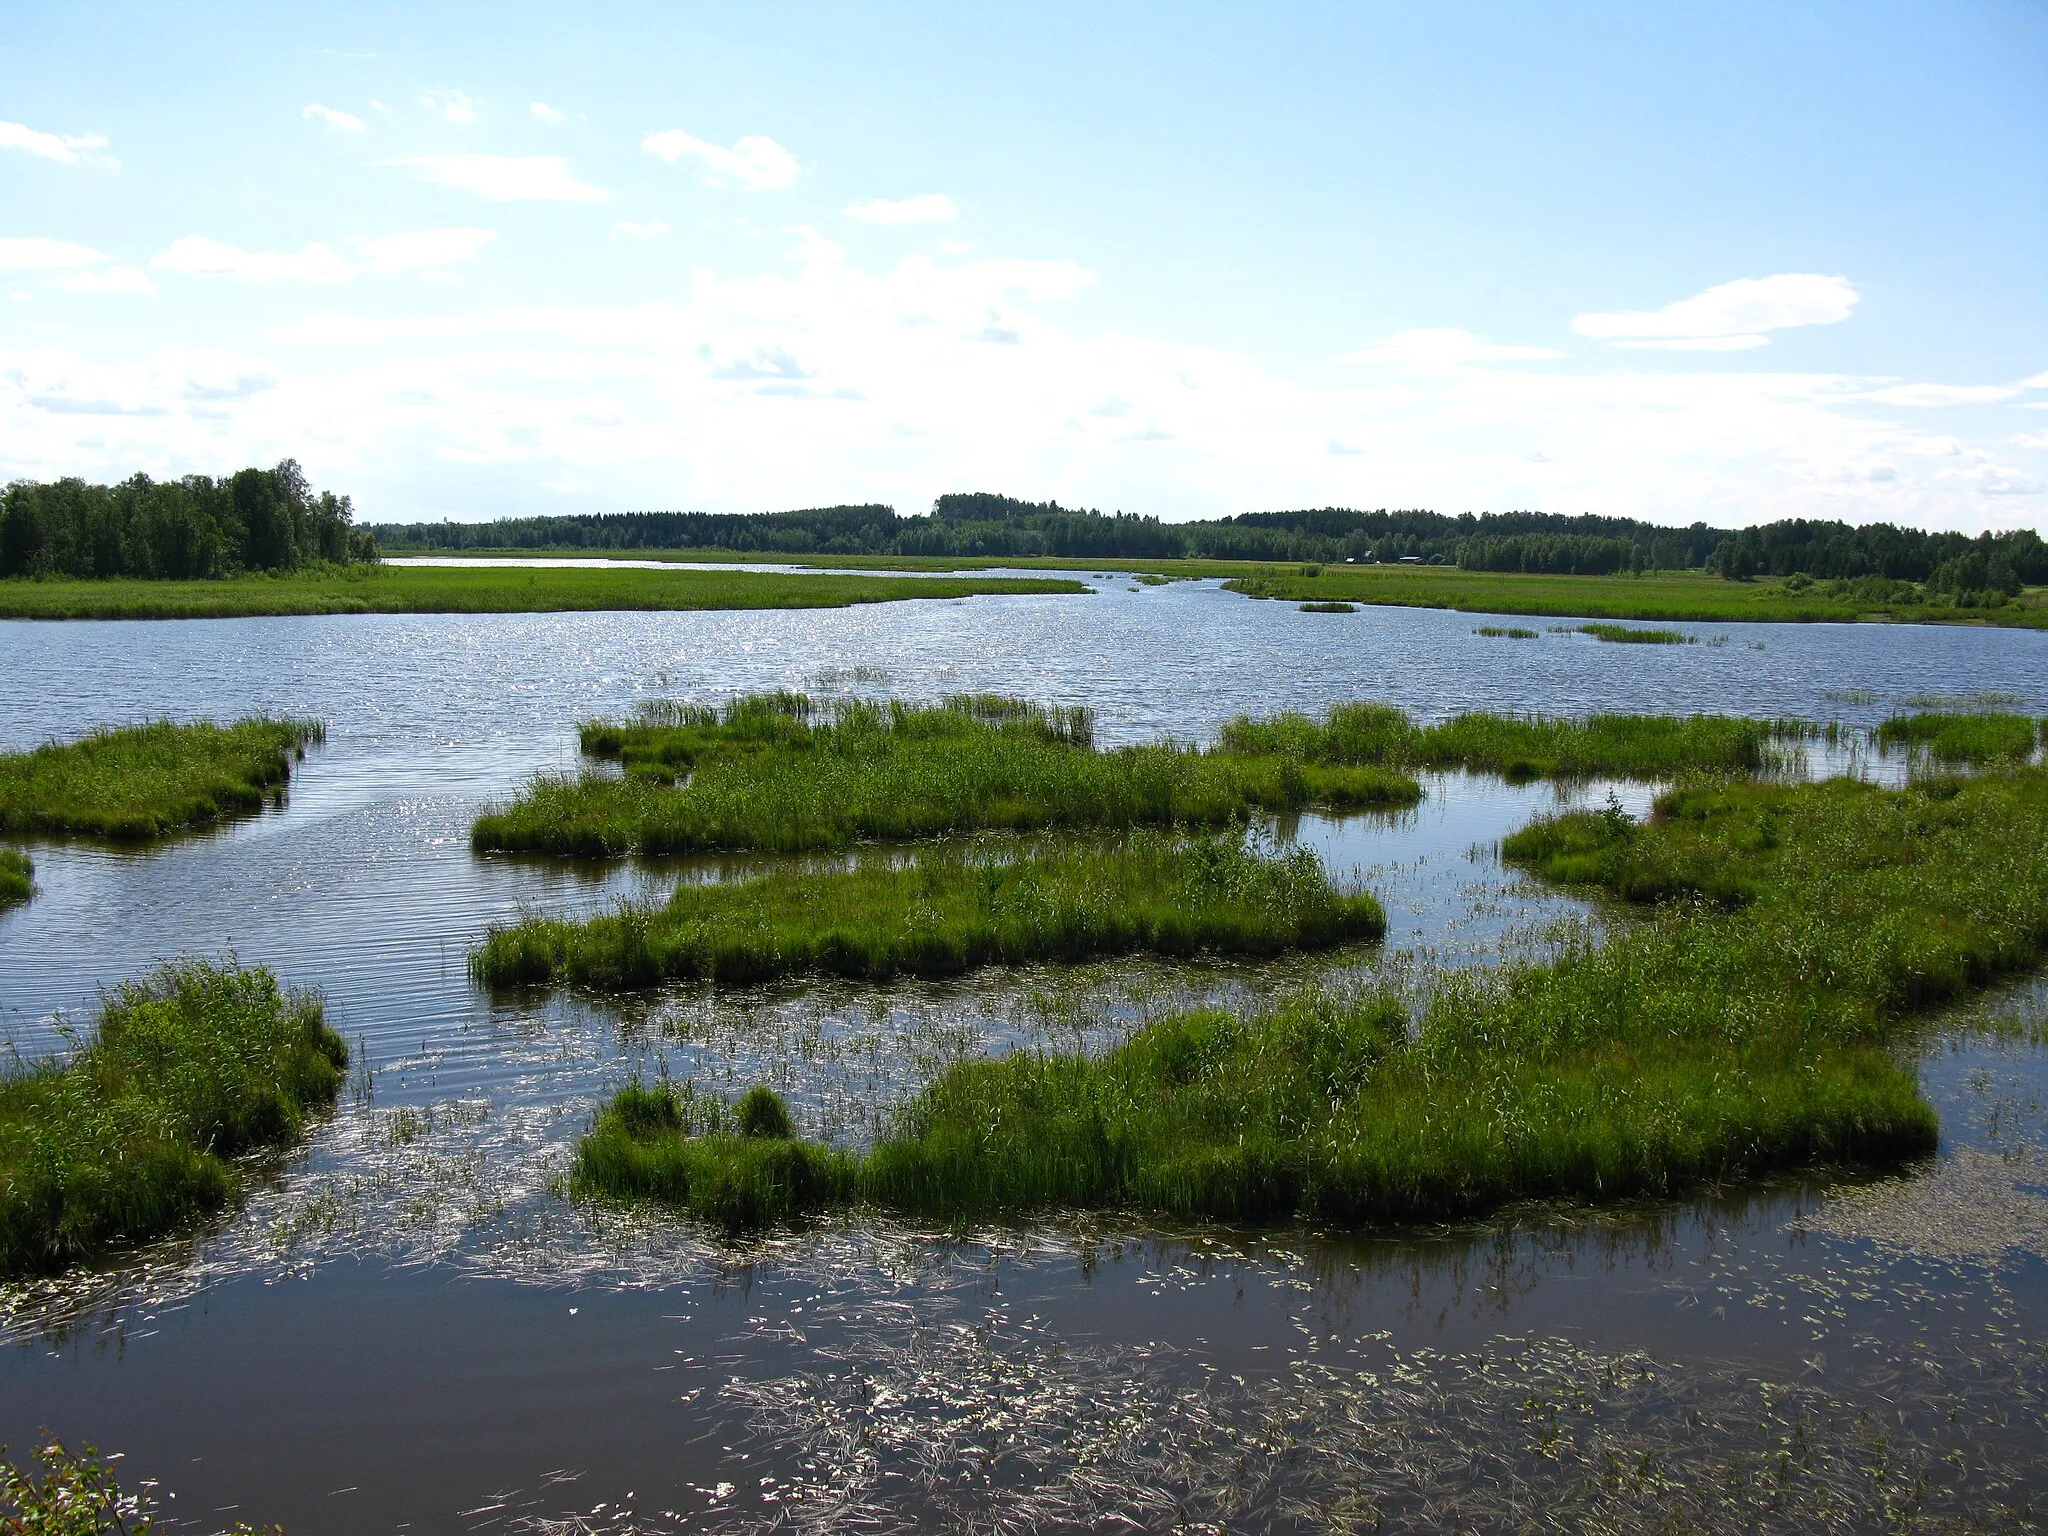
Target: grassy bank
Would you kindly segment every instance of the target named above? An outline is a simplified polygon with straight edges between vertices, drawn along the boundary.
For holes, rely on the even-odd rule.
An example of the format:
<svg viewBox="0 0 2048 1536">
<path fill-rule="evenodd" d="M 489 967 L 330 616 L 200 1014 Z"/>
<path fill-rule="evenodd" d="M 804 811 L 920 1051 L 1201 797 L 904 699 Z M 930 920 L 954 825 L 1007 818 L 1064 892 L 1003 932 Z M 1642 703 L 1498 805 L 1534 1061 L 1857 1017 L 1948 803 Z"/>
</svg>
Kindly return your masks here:
<svg viewBox="0 0 2048 1536">
<path fill-rule="evenodd" d="M 101 730 L 70 744 L 48 744 L 28 752 L 0 755 L 0 832 L 19 834 L 75 834 L 138 842 L 259 808 L 287 782 L 293 761 L 324 734 L 317 721 L 257 718 L 222 726 L 207 722 L 177 724 L 166 721 L 136 727 Z"/>
<path fill-rule="evenodd" d="M 625 775 L 544 776 L 532 782 L 510 806 L 479 818 L 472 831 L 476 848 L 603 856 L 739 849 L 795 851 L 837 848 L 865 839 L 901 840 L 986 830 L 1221 825 L 1256 809 L 1341 808 L 1412 804 L 1421 792 L 1411 777 L 1380 765 L 1203 751 L 1170 743 L 1097 751 L 1085 712 L 1046 710 L 1014 700 L 978 696 L 930 706 L 842 703 L 827 714 L 799 694 L 740 699 L 719 715 L 685 706 L 640 723 L 585 727 L 585 750 L 623 763 Z"/>
<path fill-rule="evenodd" d="M 0 848 L 0 906 L 26 901 L 33 892 L 33 865 L 29 857 L 15 850 Z"/>
<path fill-rule="evenodd" d="M 297 1136 L 309 1111 L 335 1097 L 347 1058 L 346 1047 L 325 1024 L 318 1000 L 283 992 L 269 971 L 189 962 L 165 968 L 106 997 L 89 1044 L 67 1064 L 33 1067 L 0 1083 L 0 1276 L 50 1270 L 168 1231 L 195 1211 L 221 1204 L 233 1191 L 236 1176 L 227 1159 L 244 1150 L 285 1144 Z"/>
<path fill-rule="evenodd" d="M 0 619 L 160 619 L 368 613 L 495 613 L 602 610 L 715 610 L 837 607 L 884 601 L 957 598 L 994 593 L 1081 593 L 1089 588 L 1071 579 L 784 574 L 703 568 L 674 570 L 379 566 L 322 569 L 308 573 L 181 581 L 8 579 L 0 582 Z"/>
<path fill-rule="evenodd" d="M 477 979 L 495 984 L 561 981 L 609 989 L 643 987 L 674 978 L 746 983 L 799 974 L 828 974 L 883 981 L 900 975 L 945 976 L 984 966 L 1144 952 L 1181 956 L 1203 952 L 1262 956 L 1380 937 L 1385 915 L 1372 896 L 1339 894 L 1310 850 L 1263 856 L 1237 835 L 1188 839 L 1141 833 L 1108 846 L 1003 857 L 990 850 L 928 852 L 913 866 L 870 860 L 850 869 L 770 875 L 720 884 L 680 886 L 664 907 L 630 907 L 580 924 L 535 917 L 491 933 L 469 962 Z"/>
<path fill-rule="evenodd" d="M 1280 757 L 1310 765 L 1357 765 L 1399 770 L 1463 768 L 1516 778 L 1601 776 L 1664 779 L 1683 773 L 1739 773 L 1770 766 L 1773 738 L 1787 726 L 1727 716 L 1594 715 L 1583 719 L 1467 712 L 1428 727 L 1417 724 L 1399 709 L 1379 703 L 1336 705 L 1322 721 L 1297 714 L 1231 720 L 1220 733 L 1223 751 L 1253 757 Z"/>
<path fill-rule="evenodd" d="M 1418 1021 L 1385 996 L 1343 1000 L 1313 994 L 1255 1018 L 1207 1010 L 1156 1021 L 1102 1056 L 1030 1052 L 952 1066 L 902 1109 L 891 1132 L 833 1183 L 808 1187 L 814 1203 L 851 1198 L 946 1219 L 1087 1205 L 1233 1218 L 1308 1218 L 1354 1223 L 1444 1218 L 1524 1197 L 1599 1199 L 1656 1194 L 1818 1161 L 1887 1161 L 1932 1150 L 1938 1129 L 1898 1038 L 1911 1015 L 2039 961 L 2048 940 L 2048 773 L 2027 767 L 1891 790 L 1845 780 L 1791 786 L 1741 782 L 1671 791 L 1645 826 L 1614 810 L 1544 821 L 1509 842 L 1507 854 L 1547 876 L 1650 904 L 1651 917 L 1569 945 L 1552 962 L 1443 977 Z M 693 1140 L 679 1128 L 633 1132 L 638 1141 Z M 716 1139 L 698 1138 L 693 1157 L 718 1157 Z"/>
</svg>

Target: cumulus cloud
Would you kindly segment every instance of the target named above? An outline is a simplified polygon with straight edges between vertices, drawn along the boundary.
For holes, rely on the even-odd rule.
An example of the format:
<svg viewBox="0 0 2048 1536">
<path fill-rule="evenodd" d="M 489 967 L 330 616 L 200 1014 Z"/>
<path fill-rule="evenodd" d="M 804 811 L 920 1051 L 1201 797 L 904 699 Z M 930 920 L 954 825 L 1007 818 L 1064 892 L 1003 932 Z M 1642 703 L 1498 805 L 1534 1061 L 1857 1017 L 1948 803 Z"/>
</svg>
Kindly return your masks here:
<svg viewBox="0 0 2048 1536">
<path fill-rule="evenodd" d="M 458 90 L 445 90 L 425 93 L 419 99 L 420 104 L 451 122 L 467 123 L 475 120 L 475 104 L 466 94 Z"/>
<path fill-rule="evenodd" d="M 619 220 L 613 225 L 614 236 L 639 241 L 650 240 L 671 232 L 671 225 L 661 220 L 640 221 Z"/>
<path fill-rule="evenodd" d="M 1627 347 L 1673 350 L 1736 351 L 1767 345 L 1770 331 L 1808 325 L 1835 323 L 1849 318 L 1860 296 L 1844 277 L 1803 273 L 1791 273 L 1723 283 L 1658 310 L 1584 313 L 1571 322 L 1575 333 Z"/>
<path fill-rule="evenodd" d="M 226 278 L 237 281 L 339 283 L 361 276 L 435 271 L 469 259 L 496 237 L 496 231 L 458 228 L 415 231 L 353 242 L 353 259 L 322 243 L 313 243 L 296 252 L 251 251 L 203 236 L 181 237 L 151 260 L 152 268 L 183 275 Z"/>
<path fill-rule="evenodd" d="M 536 119 L 552 123 L 565 122 L 567 114 L 561 110 L 541 101 L 533 101 L 529 103 L 530 114 Z"/>
<path fill-rule="evenodd" d="M 88 266 L 111 260 L 110 256 L 85 245 L 38 237 L 0 237 L 0 270 L 49 270 Z"/>
<path fill-rule="evenodd" d="M 957 210 L 951 199 L 942 193 L 924 193 L 896 200 L 880 199 L 854 203 L 844 210 L 845 216 L 859 221 L 877 224 L 926 224 L 952 222 L 957 216 Z"/>
<path fill-rule="evenodd" d="M 686 160 L 694 162 L 698 179 L 711 186 L 734 186 L 747 191 L 784 191 L 795 184 L 800 174 L 800 164 L 790 152 L 771 138 L 757 135 L 743 136 L 728 148 L 703 140 L 676 129 L 648 134 L 642 141 L 642 149 L 673 166 Z"/>
<path fill-rule="evenodd" d="M 311 103 L 303 109 L 302 116 L 305 120 L 322 122 L 335 130 L 353 134 L 365 133 L 365 123 L 358 117 L 345 111 L 330 108 L 318 103 Z"/>
<path fill-rule="evenodd" d="M 476 153 L 393 159 L 381 163 L 411 170 L 423 181 L 473 193 L 492 201 L 602 202 L 613 196 L 608 190 L 580 182 L 569 169 L 565 156 L 506 156 Z"/>
<path fill-rule="evenodd" d="M 61 163 L 98 165 L 107 168 L 117 168 L 119 163 L 108 151 L 109 141 L 100 135 L 69 136 L 33 129 L 19 122 L 0 121 L 0 148 L 16 149 L 36 157 Z"/>
<path fill-rule="evenodd" d="M 1488 343 L 1465 329 L 1441 328 L 1402 331 L 1372 346 L 1343 356 L 1342 362 L 1384 362 L 1426 368 L 1478 363 L 1556 359 L 1565 354 L 1545 347 Z"/>
</svg>

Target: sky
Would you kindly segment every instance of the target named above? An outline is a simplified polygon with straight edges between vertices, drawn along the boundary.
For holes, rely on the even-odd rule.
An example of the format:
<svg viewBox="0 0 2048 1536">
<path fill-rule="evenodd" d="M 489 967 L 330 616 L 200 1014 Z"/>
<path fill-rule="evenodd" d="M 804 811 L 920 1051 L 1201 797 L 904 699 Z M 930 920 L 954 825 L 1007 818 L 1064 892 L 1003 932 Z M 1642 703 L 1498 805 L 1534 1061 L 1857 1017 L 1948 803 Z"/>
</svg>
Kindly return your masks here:
<svg viewBox="0 0 2048 1536">
<path fill-rule="evenodd" d="M 2048 6 L 2032 0 L 1750 4 L 1050 4 L 122 5 L 12 0 L 0 59 L 0 479 L 220 473 L 291 456 L 371 522 L 662 509 L 740 512 L 876 501 L 916 514 L 942 492 L 982 490 L 1177 519 L 1306 506 L 1588 513 L 1731 527 L 1801 516 L 1976 531 L 2048 525 Z"/>
</svg>

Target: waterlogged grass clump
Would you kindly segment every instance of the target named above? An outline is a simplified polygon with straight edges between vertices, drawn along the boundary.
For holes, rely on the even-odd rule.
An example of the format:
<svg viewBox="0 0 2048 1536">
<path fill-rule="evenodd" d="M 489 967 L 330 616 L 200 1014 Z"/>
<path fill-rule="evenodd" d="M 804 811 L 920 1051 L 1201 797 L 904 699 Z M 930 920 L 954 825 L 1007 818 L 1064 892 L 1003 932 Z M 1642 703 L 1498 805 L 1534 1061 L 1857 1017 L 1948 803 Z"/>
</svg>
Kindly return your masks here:
<svg viewBox="0 0 2048 1536">
<path fill-rule="evenodd" d="M 1576 625 L 1577 632 L 1590 635 L 1597 640 L 1607 643 L 1677 645 L 1693 643 L 1693 638 L 1677 631 L 1658 628 L 1641 628 L 1612 623 L 1599 622 Z"/>
<path fill-rule="evenodd" d="M 1172 743 L 1096 750 L 1088 711 L 1050 709 L 996 696 L 959 697 L 934 706 L 844 700 L 826 711 L 799 693 L 744 698 L 721 710 L 671 705 L 636 723 L 585 726 L 583 749 L 622 764 L 624 775 L 542 776 L 505 809 L 480 817 L 472 830 L 476 848 L 598 856 L 732 850 L 802 851 L 843 848 L 859 841 L 915 839 L 989 830 L 1225 825 L 1255 810 L 1350 809 L 1415 803 L 1421 792 L 1412 777 L 1385 766 L 1203 751 Z"/>
<path fill-rule="evenodd" d="M 267 969 L 187 962 L 171 965 L 105 996 L 89 1042 L 67 1062 L 34 1065 L 0 1082 L 0 1276 L 54 1270 L 122 1244 L 160 1235 L 196 1211 L 224 1203 L 237 1183 L 228 1160 L 238 1153 L 294 1140 L 312 1109 L 333 1101 L 348 1055 L 314 996 L 285 992 Z"/>
<path fill-rule="evenodd" d="M 1091 1205 L 1232 1218 L 1299 1218 L 1360 1223 L 1446 1218 L 1521 1198 L 1605 1199 L 1654 1194 L 1816 1162 L 1887 1162 L 1933 1150 L 1938 1124 L 1897 1041 L 1911 1015 L 2039 961 L 2048 942 L 2048 771 L 2020 768 L 1890 790 L 1858 782 L 1694 784 L 1665 794 L 1648 824 L 1611 807 L 1536 824 L 1505 850 L 1540 874 L 1646 904 L 1646 920 L 1583 932 L 1551 961 L 1443 976 L 1416 1017 L 1385 996 L 1307 996 L 1253 1017 L 1208 1010 L 1155 1020 L 1103 1055 L 1038 1051 L 954 1064 L 899 1110 L 888 1133 L 813 1195 L 951 1219 Z"/>
<path fill-rule="evenodd" d="M 183 828 L 211 824 L 233 814 L 257 810 L 278 793 L 307 744 L 323 739 L 324 728 L 314 720 L 251 718 L 230 724 L 157 722 L 129 728 L 99 730 L 71 744 L 47 744 L 27 752 L 0 755 L 0 833 L 86 835 L 125 841 L 147 841 Z"/>
<path fill-rule="evenodd" d="M 1498 638 L 1527 639 L 1531 640 L 1541 638 L 1536 629 L 1519 626 L 1478 626 L 1473 632 L 1483 637 Z"/>
<path fill-rule="evenodd" d="M 30 897 L 33 887 L 33 867 L 31 859 L 26 855 L 12 849 L 0 849 L 0 907 L 25 901 Z"/>
<path fill-rule="evenodd" d="M 1967 713 L 1925 712 L 1891 717 L 1880 724 L 1875 734 L 1881 746 L 1923 750 L 1939 762 L 1983 764 L 1999 760 L 2024 760 L 2032 754 L 2038 737 L 2034 719 L 2014 713 L 1992 712 Z"/>
<path fill-rule="evenodd" d="M 716 884 L 683 884 L 664 907 L 628 906 L 581 924 L 537 917 L 492 932 L 470 961 L 476 978 L 494 984 L 560 981 L 608 989 L 645 987 L 676 978 L 746 984 L 797 974 L 829 974 L 881 981 L 903 975 L 944 976 L 983 966 L 1144 952 L 1174 956 L 1213 953 L 1262 956 L 1379 938 L 1386 928 L 1383 909 L 1370 895 L 1341 893 L 1308 848 L 1268 854 L 1237 833 L 1189 838 L 1141 832 L 1102 846 L 1031 851 L 947 848 L 928 851 L 913 865 L 875 858 L 845 869 L 772 874 Z"/>
<path fill-rule="evenodd" d="M 1339 600 L 1325 600 L 1300 603 L 1299 610 L 1305 613 L 1330 614 L 1348 614 L 1355 613 L 1359 610 L 1355 604 Z"/>
</svg>

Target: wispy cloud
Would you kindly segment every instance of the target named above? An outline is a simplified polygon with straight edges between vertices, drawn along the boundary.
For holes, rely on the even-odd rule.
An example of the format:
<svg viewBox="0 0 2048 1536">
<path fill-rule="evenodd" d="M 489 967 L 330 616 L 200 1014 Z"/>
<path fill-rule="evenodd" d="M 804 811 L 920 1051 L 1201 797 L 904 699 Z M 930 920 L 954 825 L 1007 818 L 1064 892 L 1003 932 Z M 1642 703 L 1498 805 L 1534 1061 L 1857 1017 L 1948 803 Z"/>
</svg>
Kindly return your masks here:
<svg viewBox="0 0 2048 1536">
<path fill-rule="evenodd" d="M 475 120 L 475 103 L 464 92 L 457 90 L 444 90 L 424 93 L 419 99 L 420 104 L 450 122 L 467 123 Z"/>
<path fill-rule="evenodd" d="M 74 270 L 57 279 L 54 286 L 69 292 L 106 295 L 121 294 L 147 295 L 156 292 L 154 283 L 139 269 L 123 265 L 116 265 L 97 270 Z"/>
<path fill-rule="evenodd" d="M 0 237 L 0 270 L 49 270 L 88 266 L 111 260 L 110 256 L 86 245 L 39 237 Z"/>
<path fill-rule="evenodd" d="M 957 216 L 957 209 L 949 197 L 940 193 L 926 193 L 895 200 L 880 199 L 855 203 L 844 210 L 845 216 L 859 221 L 877 224 L 926 224 L 952 222 Z"/>
<path fill-rule="evenodd" d="M 0 148 L 15 149 L 37 157 L 60 163 L 97 165 L 107 168 L 118 168 L 119 163 L 109 151 L 109 140 L 99 135 L 69 136 L 33 129 L 19 122 L 0 121 Z"/>
<path fill-rule="evenodd" d="M 694 162 L 699 179 L 712 186 L 735 186 L 748 191 L 787 190 L 800 178 L 800 164 L 790 152 L 771 138 L 756 135 L 741 137 L 730 148 L 701 140 L 676 128 L 647 135 L 642 141 L 642 149 L 673 166 L 688 160 Z"/>
<path fill-rule="evenodd" d="M 615 223 L 613 231 L 616 236 L 637 241 L 650 240 L 671 232 L 671 225 L 661 220 L 637 221 L 622 220 Z"/>
<path fill-rule="evenodd" d="M 251 251 L 203 236 L 183 236 L 151 260 L 153 269 L 190 276 L 215 277 L 246 282 L 340 283 L 362 276 L 437 272 L 473 257 L 497 235 L 491 230 L 457 228 L 416 231 L 356 241 L 351 258 L 324 243 L 311 243 L 297 252 Z"/>
<path fill-rule="evenodd" d="M 2018 387 L 1994 385 L 1956 385 L 1922 383 L 1889 386 L 1870 391 L 1863 398 L 1887 405 L 1922 408 L 1932 408 L 1996 403 L 2016 397 L 2022 391 Z"/>
<path fill-rule="evenodd" d="M 1744 350 L 1767 345 L 1770 331 L 1809 325 L 1835 323 L 1849 318 L 1860 296 L 1844 277 L 1805 273 L 1791 273 L 1722 283 L 1655 311 L 1586 312 L 1573 319 L 1572 328 L 1578 334 L 1632 348 L 1710 351 Z"/>
<path fill-rule="evenodd" d="M 1461 328 L 1438 328 L 1401 331 L 1372 346 L 1343 356 L 1342 362 L 1379 362 L 1426 368 L 1492 362 L 1545 360 L 1563 357 L 1563 353 L 1546 347 L 1490 343 Z"/>
<path fill-rule="evenodd" d="M 362 134 L 365 130 L 365 124 L 359 117 L 345 111 L 330 108 L 318 103 L 312 103 L 303 108 L 302 115 L 305 120 L 322 122 L 336 130 L 353 134 Z"/>
<path fill-rule="evenodd" d="M 565 156 L 506 156 L 486 154 L 453 154 L 387 160 L 383 164 L 411 169 L 420 180 L 472 193 L 493 201 L 602 202 L 613 196 L 608 190 L 579 181 L 570 170 Z"/>
<path fill-rule="evenodd" d="M 540 101 L 534 101 L 529 104 L 530 114 L 536 119 L 552 123 L 559 123 L 566 120 L 567 114 L 562 110 Z"/>
</svg>

